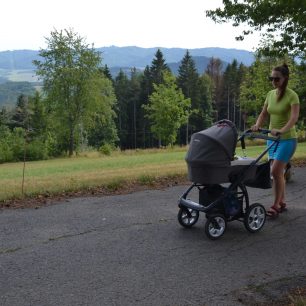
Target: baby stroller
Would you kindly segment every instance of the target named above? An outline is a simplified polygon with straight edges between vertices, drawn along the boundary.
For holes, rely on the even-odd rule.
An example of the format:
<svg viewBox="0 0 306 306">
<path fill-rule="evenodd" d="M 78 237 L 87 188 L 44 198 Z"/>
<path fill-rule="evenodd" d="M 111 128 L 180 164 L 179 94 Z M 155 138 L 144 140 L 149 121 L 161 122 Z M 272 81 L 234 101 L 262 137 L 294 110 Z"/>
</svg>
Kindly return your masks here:
<svg viewBox="0 0 306 306">
<path fill-rule="evenodd" d="M 264 226 L 266 218 L 266 211 L 263 205 L 256 203 L 250 205 L 248 193 L 246 187 L 265 188 L 271 188 L 270 169 L 269 162 L 259 162 L 268 151 L 271 146 L 276 142 L 278 143 L 279 137 L 272 137 L 268 136 L 269 130 L 262 129 L 255 133 L 250 130 L 245 131 L 238 139 L 238 133 L 234 124 L 228 120 L 221 120 L 208 129 L 193 134 L 191 138 L 190 146 L 185 158 L 188 168 L 188 179 L 194 183 L 183 193 L 178 202 L 179 209 L 178 216 L 178 221 L 184 228 L 189 228 L 196 224 L 199 218 L 199 212 L 204 212 L 206 216 L 205 232 L 208 237 L 213 240 L 220 238 L 224 234 L 228 222 L 236 220 L 243 222 L 245 227 L 249 232 L 254 233 L 259 231 Z M 272 140 L 272 144 L 255 159 L 247 158 L 234 158 L 237 142 L 241 141 L 241 147 L 245 153 L 245 137 Z M 192 192 L 194 195 L 194 188 L 198 196 L 198 202 L 187 198 Z"/>
</svg>

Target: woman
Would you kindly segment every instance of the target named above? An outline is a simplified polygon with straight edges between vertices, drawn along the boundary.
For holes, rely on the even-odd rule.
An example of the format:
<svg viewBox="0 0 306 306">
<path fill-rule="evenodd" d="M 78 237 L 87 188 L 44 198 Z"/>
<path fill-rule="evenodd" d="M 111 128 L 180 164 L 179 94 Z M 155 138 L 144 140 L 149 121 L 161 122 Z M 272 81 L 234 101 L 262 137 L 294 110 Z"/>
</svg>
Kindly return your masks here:
<svg viewBox="0 0 306 306">
<path fill-rule="evenodd" d="M 273 177 L 274 203 L 267 212 L 267 215 L 271 217 L 276 217 L 286 209 L 285 196 L 285 188 L 284 169 L 296 150 L 297 142 L 297 135 L 295 125 L 299 116 L 299 99 L 297 94 L 287 86 L 289 78 L 289 70 L 287 64 L 282 64 L 284 65 L 273 68 L 271 76 L 269 78 L 275 89 L 268 92 L 263 108 L 257 120 L 255 125 L 252 126 L 252 131 L 256 131 L 261 128 L 263 124 L 268 117 L 270 118 L 269 128 L 272 136 L 276 136 L 280 135 L 280 141 L 275 151 L 275 145 L 269 151 L 269 160 L 271 160 L 271 173 Z M 268 141 L 267 145 L 271 145 L 271 141 Z"/>
</svg>

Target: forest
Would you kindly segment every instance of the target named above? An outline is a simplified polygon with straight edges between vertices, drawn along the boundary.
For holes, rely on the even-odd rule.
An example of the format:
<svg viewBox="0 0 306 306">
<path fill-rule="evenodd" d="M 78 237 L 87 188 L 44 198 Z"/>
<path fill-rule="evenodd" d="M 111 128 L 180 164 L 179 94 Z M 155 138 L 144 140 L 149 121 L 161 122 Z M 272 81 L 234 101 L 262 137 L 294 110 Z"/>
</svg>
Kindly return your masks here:
<svg viewBox="0 0 306 306">
<path fill-rule="evenodd" d="M 289 66 L 291 72 L 289 86 L 298 93 L 301 102 L 306 99 L 306 63 L 286 54 L 279 57 L 258 53 L 253 64 L 247 67 L 235 60 L 225 67 L 219 58 L 211 58 L 207 68 L 201 73 L 197 72 L 194 60 L 187 51 L 180 63 L 177 76 L 173 74 L 166 63 L 162 52 L 158 49 L 151 63 L 141 72 L 134 67 L 129 75 L 122 71 L 113 79 L 107 66 L 103 64 L 101 54 L 88 45 L 82 37 L 70 30 L 55 31 L 48 37 L 48 48 L 40 51 L 41 61 L 35 59 L 36 73 L 43 83 L 42 90 L 30 92 L 27 87 L 16 99 L 16 104 L 11 110 L 3 106 L 0 112 L 0 162 L 47 159 L 53 157 L 77 154 L 81 151 L 94 149 L 108 155 L 113 150 L 118 150 L 188 145 L 192 133 L 207 128 L 214 122 L 224 118 L 233 121 L 239 130 L 243 131 L 251 125 L 262 108 L 267 92 L 273 88 L 268 79 L 273 67 L 286 62 Z M 298 126 L 301 140 L 304 136 L 305 103 L 301 103 L 301 111 Z"/>
</svg>

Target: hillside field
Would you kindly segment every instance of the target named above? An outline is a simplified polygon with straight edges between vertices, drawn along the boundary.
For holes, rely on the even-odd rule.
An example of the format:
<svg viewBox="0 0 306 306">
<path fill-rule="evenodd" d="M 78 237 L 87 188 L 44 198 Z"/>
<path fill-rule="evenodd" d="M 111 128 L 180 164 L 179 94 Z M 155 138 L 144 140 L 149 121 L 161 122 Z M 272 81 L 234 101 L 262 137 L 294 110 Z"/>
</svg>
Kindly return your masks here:
<svg viewBox="0 0 306 306">
<path fill-rule="evenodd" d="M 76 157 L 68 158 L 61 158 L 42 161 L 28 162 L 25 163 L 24 195 L 22 193 L 23 169 L 24 162 L 0 164 L 0 183 L 2 187 L 0 190 L 0 201 L 25 198 L 52 196 L 59 195 L 70 192 L 75 193 L 82 191 L 94 193 L 97 188 L 103 189 L 107 191 L 117 191 L 128 186 L 139 185 L 152 187 L 160 181 L 166 182 L 168 181 L 187 182 L 187 167 L 184 159 L 187 148 L 182 146 L 181 148 L 140 150 L 133 151 L 115 152 L 110 156 L 99 155 L 97 152 L 92 152 L 84 153 Z M 306 160 L 306 143 L 300 143 L 293 160 L 297 163 L 302 160 Z M 247 151 L 248 157 L 256 157 L 266 148 L 263 146 L 248 146 Z M 237 147 L 237 154 L 242 155 L 241 149 Z"/>
</svg>

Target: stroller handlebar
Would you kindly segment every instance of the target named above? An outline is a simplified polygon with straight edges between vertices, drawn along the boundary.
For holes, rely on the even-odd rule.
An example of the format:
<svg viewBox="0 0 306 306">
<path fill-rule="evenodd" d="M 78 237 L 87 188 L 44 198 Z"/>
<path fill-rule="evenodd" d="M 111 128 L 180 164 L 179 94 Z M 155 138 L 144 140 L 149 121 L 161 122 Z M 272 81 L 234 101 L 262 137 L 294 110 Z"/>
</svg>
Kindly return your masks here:
<svg viewBox="0 0 306 306">
<path fill-rule="evenodd" d="M 267 136 L 267 134 L 271 133 L 271 130 L 267 129 L 259 129 L 256 131 L 252 131 L 252 129 L 246 129 L 241 135 L 238 140 L 240 140 L 243 138 L 247 137 L 252 138 L 256 138 L 272 140 L 279 140 L 280 136 L 278 133 L 276 137 L 272 136 Z"/>
<path fill-rule="evenodd" d="M 238 139 L 238 141 L 242 141 L 241 142 L 242 149 L 245 149 L 245 140 L 244 142 L 245 137 L 256 139 L 261 139 L 268 140 L 277 141 L 280 139 L 280 135 L 279 133 L 276 137 L 270 136 L 267 135 L 272 131 L 268 129 L 257 129 L 259 130 L 255 132 L 250 129 L 247 130 L 245 130 Z"/>
<path fill-rule="evenodd" d="M 267 134 L 271 133 L 271 130 L 267 129 L 258 129 L 258 132 L 263 134 Z"/>
</svg>

